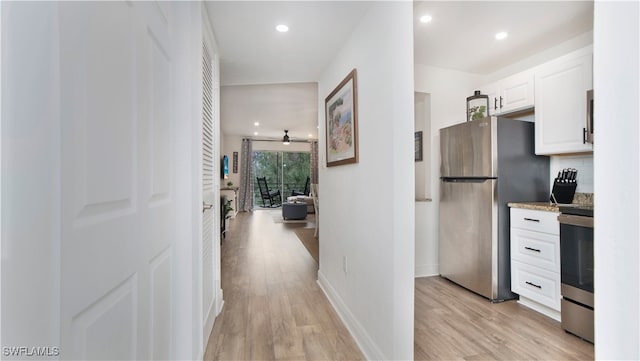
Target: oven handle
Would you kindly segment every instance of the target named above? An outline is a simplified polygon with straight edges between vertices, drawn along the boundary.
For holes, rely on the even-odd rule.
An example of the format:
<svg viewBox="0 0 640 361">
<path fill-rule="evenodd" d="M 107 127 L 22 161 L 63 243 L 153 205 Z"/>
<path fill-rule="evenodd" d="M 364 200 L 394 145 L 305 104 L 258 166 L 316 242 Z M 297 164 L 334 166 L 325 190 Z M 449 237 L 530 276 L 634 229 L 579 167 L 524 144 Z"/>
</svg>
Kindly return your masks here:
<svg viewBox="0 0 640 361">
<path fill-rule="evenodd" d="M 560 224 L 565 224 L 577 226 L 581 227 L 594 228 L 593 217 L 582 216 L 563 214 L 558 215 L 558 220 Z"/>
</svg>

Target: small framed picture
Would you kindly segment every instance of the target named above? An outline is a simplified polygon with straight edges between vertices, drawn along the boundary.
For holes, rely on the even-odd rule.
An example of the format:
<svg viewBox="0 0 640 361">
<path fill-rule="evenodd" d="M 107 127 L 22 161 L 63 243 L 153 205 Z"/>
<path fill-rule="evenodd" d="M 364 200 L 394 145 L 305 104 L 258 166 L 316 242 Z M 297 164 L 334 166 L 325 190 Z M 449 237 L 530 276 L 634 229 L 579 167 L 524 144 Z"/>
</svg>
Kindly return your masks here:
<svg viewBox="0 0 640 361">
<path fill-rule="evenodd" d="M 232 160 L 233 173 L 238 173 L 238 153 L 239 152 L 235 151 L 233 153 L 233 162 Z"/>
<path fill-rule="evenodd" d="M 422 131 L 418 131 L 414 133 L 414 159 L 416 162 L 424 160 L 423 159 L 423 133 Z"/>
</svg>

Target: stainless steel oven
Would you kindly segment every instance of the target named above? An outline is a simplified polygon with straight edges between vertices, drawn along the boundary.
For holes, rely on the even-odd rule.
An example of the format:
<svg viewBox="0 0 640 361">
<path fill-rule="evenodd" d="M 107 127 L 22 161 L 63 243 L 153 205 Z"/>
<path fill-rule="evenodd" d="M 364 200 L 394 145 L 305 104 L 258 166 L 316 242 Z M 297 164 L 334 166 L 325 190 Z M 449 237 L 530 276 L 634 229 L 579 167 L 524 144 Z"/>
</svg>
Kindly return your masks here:
<svg viewBox="0 0 640 361">
<path fill-rule="evenodd" d="M 561 207 L 558 219 L 560 223 L 560 248 L 561 270 L 561 312 L 562 326 L 565 330 L 594 343 L 594 286 L 593 277 L 594 273 L 593 232 L 593 207 Z"/>
</svg>

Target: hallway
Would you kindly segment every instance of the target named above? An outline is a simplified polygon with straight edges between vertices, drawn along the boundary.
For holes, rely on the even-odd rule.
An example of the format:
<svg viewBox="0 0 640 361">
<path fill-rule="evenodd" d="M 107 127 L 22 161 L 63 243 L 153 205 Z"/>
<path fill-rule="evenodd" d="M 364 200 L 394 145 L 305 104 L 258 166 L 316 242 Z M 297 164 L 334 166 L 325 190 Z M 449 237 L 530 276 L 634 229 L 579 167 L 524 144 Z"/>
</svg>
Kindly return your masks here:
<svg viewBox="0 0 640 361">
<path fill-rule="evenodd" d="M 253 212 L 239 213 L 236 218 L 230 221 L 226 239 L 221 244 L 222 284 L 225 302 L 224 308 L 216 320 L 205 354 L 204 360 L 306 360 L 355 360 L 364 359 L 357 346 L 317 284 L 317 265 L 293 232 L 293 227 L 304 227 L 304 224 L 291 224 L 275 223 L 271 211 L 259 210 Z"/>
</svg>

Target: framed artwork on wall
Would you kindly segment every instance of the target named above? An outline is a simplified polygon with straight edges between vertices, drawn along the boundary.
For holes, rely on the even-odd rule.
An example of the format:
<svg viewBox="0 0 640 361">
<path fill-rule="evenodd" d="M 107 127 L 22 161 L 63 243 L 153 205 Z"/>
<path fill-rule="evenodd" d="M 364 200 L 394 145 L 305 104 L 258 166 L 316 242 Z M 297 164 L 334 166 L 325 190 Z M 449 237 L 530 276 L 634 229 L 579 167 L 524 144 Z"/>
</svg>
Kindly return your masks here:
<svg viewBox="0 0 640 361">
<path fill-rule="evenodd" d="M 238 173 L 238 153 L 239 152 L 235 151 L 233 153 L 233 173 Z"/>
<path fill-rule="evenodd" d="M 423 159 L 423 143 L 422 139 L 423 137 L 423 133 L 422 131 L 418 131 L 414 133 L 414 161 L 422 161 Z"/>
<path fill-rule="evenodd" d="M 358 162 L 357 116 L 357 72 L 354 68 L 331 93 L 325 100 L 326 144 L 326 159 L 328 167 Z"/>
</svg>

